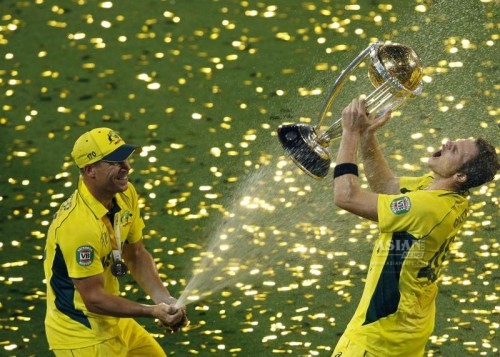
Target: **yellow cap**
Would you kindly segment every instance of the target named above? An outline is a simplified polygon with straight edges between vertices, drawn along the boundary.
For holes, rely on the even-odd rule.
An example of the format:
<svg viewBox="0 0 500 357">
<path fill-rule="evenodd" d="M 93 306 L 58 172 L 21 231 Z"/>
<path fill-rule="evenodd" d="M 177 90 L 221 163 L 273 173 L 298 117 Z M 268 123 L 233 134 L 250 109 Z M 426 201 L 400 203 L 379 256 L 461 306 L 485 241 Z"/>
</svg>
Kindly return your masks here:
<svg viewBox="0 0 500 357">
<path fill-rule="evenodd" d="M 116 162 L 125 161 L 134 151 L 140 151 L 140 147 L 138 146 L 126 144 L 118 133 L 109 128 L 96 128 L 83 134 L 76 140 L 71 154 L 78 167 L 81 168 L 101 160 Z"/>
</svg>

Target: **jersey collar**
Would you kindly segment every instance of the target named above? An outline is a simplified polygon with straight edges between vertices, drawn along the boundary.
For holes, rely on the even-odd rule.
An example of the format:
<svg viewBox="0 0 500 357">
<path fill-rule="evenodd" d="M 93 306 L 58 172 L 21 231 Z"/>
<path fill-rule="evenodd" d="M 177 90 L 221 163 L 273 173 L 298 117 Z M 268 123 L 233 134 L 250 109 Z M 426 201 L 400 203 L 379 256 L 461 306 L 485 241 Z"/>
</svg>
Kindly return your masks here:
<svg viewBox="0 0 500 357">
<path fill-rule="evenodd" d="M 84 183 L 82 178 L 80 176 L 78 183 L 78 190 L 82 198 L 86 204 L 97 218 L 100 219 L 108 213 L 108 209 L 100 202 L 93 196 L 87 187 Z"/>
</svg>

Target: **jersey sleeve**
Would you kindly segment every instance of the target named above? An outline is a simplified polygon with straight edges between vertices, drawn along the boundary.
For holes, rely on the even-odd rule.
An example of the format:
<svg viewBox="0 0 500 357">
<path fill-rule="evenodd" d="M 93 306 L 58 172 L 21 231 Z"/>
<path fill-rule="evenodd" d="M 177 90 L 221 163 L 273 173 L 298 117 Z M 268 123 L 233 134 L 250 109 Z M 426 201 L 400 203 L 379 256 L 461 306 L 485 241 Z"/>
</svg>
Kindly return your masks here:
<svg viewBox="0 0 500 357">
<path fill-rule="evenodd" d="M 100 248 L 102 245 L 100 242 L 100 235 L 98 231 L 91 231 L 88 229 L 72 229 L 68 232 L 60 232 L 62 237 L 67 238 L 59 242 L 59 248 L 64 258 L 67 268 L 69 277 L 74 278 L 83 278 L 88 277 L 102 273 L 104 269 L 101 261 L 102 255 Z"/>
</svg>

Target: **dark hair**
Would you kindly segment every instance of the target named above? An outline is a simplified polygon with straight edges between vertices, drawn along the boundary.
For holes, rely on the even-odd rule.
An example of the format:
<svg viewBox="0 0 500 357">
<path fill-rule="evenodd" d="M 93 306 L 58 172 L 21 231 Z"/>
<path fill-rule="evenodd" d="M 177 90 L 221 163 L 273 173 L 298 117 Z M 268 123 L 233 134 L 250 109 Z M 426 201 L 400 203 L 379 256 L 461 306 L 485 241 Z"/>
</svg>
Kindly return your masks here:
<svg viewBox="0 0 500 357">
<path fill-rule="evenodd" d="M 482 138 L 477 138 L 475 142 L 478 149 L 478 155 L 468 161 L 461 166 L 458 171 L 467 175 L 467 180 L 457 188 L 461 191 L 466 191 L 471 188 L 476 187 L 493 180 L 497 172 L 500 168 L 500 164 L 494 146 Z"/>
</svg>

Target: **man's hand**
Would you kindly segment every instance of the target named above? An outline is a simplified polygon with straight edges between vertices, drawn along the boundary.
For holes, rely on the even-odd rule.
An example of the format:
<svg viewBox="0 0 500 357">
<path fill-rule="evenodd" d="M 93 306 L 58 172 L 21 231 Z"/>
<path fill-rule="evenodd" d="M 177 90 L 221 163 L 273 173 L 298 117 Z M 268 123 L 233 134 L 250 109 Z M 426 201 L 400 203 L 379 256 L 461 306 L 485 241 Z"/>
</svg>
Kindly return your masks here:
<svg viewBox="0 0 500 357">
<path fill-rule="evenodd" d="M 345 131 L 357 133 L 361 135 L 366 133 L 368 134 L 372 134 L 386 123 L 391 118 L 391 111 L 389 111 L 381 117 L 375 120 L 373 113 L 369 115 L 366 112 L 366 101 L 364 96 L 353 99 L 351 103 L 342 111 L 342 127 Z"/>
<path fill-rule="evenodd" d="M 153 313 L 154 317 L 158 319 L 158 327 L 165 327 L 171 332 L 180 331 L 182 327 L 185 327 L 189 325 L 189 321 L 186 315 L 185 307 L 179 307 L 174 304 L 176 303 L 169 304 L 165 303 L 161 303 L 153 306 Z"/>
</svg>

